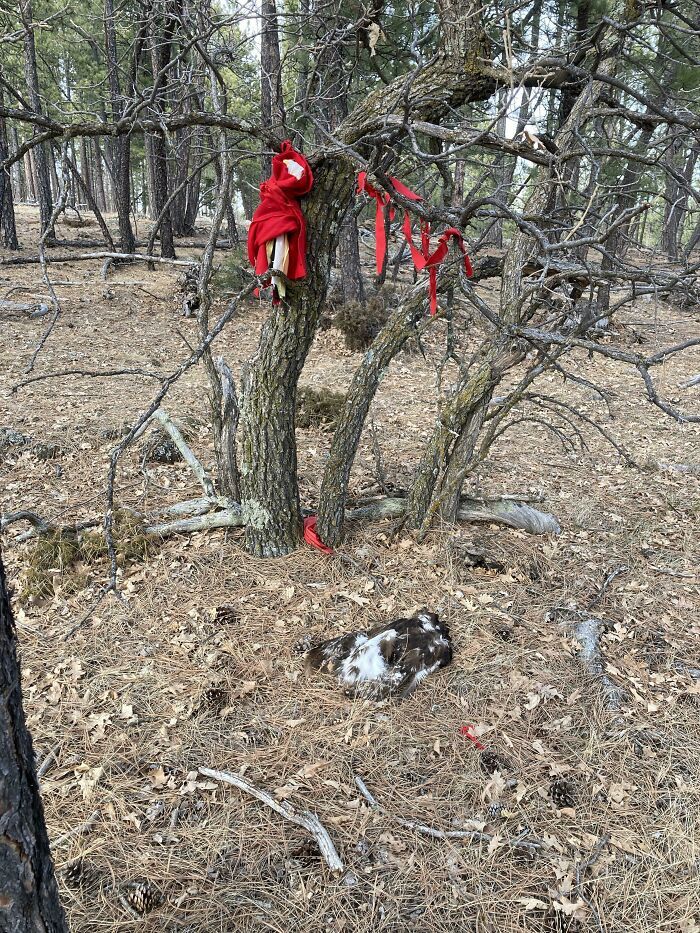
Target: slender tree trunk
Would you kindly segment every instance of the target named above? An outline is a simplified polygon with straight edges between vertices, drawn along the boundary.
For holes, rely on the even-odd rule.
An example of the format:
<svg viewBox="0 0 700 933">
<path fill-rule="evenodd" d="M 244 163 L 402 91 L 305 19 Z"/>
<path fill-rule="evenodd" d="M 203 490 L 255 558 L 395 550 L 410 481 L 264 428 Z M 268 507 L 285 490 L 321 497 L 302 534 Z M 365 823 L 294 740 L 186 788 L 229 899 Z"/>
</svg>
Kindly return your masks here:
<svg viewBox="0 0 700 933">
<path fill-rule="evenodd" d="M 280 135 L 284 130 L 286 120 L 282 87 L 280 49 L 275 0 L 261 0 L 260 12 L 261 18 L 261 122 L 263 127 L 270 130 L 273 134 Z M 264 147 L 261 156 L 261 179 L 266 179 L 270 176 L 272 154 Z"/>
<path fill-rule="evenodd" d="M 93 142 L 93 151 L 94 159 L 93 163 L 94 169 L 93 175 L 94 179 L 95 198 L 98 208 L 103 212 L 108 210 L 108 206 L 105 189 L 103 166 L 103 158 L 101 146 L 98 137 L 94 137 Z"/>
<path fill-rule="evenodd" d="M 130 134 L 126 133 L 119 136 L 112 143 L 112 172 L 114 203 L 118 218 L 121 251 L 132 254 L 135 250 L 135 239 L 131 222 L 130 138 Z M 116 37 L 114 0 L 105 0 L 104 7 L 105 48 L 112 117 L 116 123 L 121 119 L 124 103 L 122 96 L 119 75 L 119 66 Z"/>
<path fill-rule="evenodd" d="M 368 412 L 382 377 L 392 361 L 415 331 L 416 324 L 425 311 L 425 293 L 422 287 L 405 305 L 396 309 L 378 335 L 355 373 L 333 435 L 329 457 L 325 467 L 319 500 L 318 525 L 322 540 L 332 546 L 339 545 L 342 535 L 350 474 Z"/>
<path fill-rule="evenodd" d="M 682 158 L 684 148 L 681 140 L 674 140 L 673 150 L 669 155 L 669 163 L 682 175 L 682 182 L 669 173 L 666 181 L 664 219 L 662 230 L 662 249 L 669 259 L 674 261 L 678 259 L 681 246 L 681 236 L 688 202 L 689 190 L 697 161 L 700 156 L 700 150 L 697 145 L 692 145 L 685 158 Z"/>
<path fill-rule="evenodd" d="M 20 667 L 18 662 L 15 630 L 1 553 L 0 555 L 0 927 L 9 933 L 67 933 L 68 929 L 59 899 L 39 788 L 34 766 L 34 754 L 22 704 Z"/>
<path fill-rule="evenodd" d="M 10 170 L 0 170 L 0 225 L 2 229 L 3 245 L 7 248 L 13 250 L 19 249 L 15 220 L 12 180 Z M 0 118 L 0 164 L 9 157 L 9 150 L 6 123 L 5 118 Z M 2 105 L 2 92 L 0 92 L 0 105 Z"/>
<path fill-rule="evenodd" d="M 15 200 L 21 203 L 25 202 L 28 198 L 27 191 L 27 184 L 25 176 L 25 164 L 24 160 L 17 160 L 12 167 L 14 191 Z M 12 141 L 12 151 L 17 151 L 19 147 L 19 136 L 15 126 L 9 127 L 9 135 Z"/>
<path fill-rule="evenodd" d="M 35 42 L 34 38 L 32 0 L 20 0 L 20 13 L 24 29 L 24 69 L 30 103 L 36 113 L 43 114 L 43 109 L 38 76 Z M 36 180 L 42 233 L 46 231 L 51 220 L 53 204 L 47 147 L 43 144 L 35 147 L 33 151 L 36 167 Z M 48 233 L 49 238 L 55 238 L 55 232 L 52 228 Z"/>
<path fill-rule="evenodd" d="M 91 197 L 94 199 L 95 192 L 92 174 L 91 157 L 90 152 L 89 141 L 83 137 L 80 141 L 81 154 L 80 159 L 80 173 L 86 190 L 90 192 Z"/>
<path fill-rule="evenodd" d="M 164 134 L 155 132 L 151 138 L 154 213 L 156 218 L 161 217 L 160 226 L 161 255 L 166 258 L 175 258 L 171 207 L 166 205 L 169 195 L 168 151 Z M 154 105 L 154 115 L 157 119 L 162 111 L 167 95 L 168 76 L 167 69 L 171 56 L 172 24 L 162 14 L 160 7 L 156 7 L 152 23 L 151 40 L 152 44 L 151 59 L 153 79 L 159 82 L 160 91 Z"/>
<path fill-rule="evenodd" d="M 35 179 L 34 164 L 31 151 L 27 151 L 24 156 L 25 175 L 27 186 L 27 200 L 37 203 Z"/>
</svg>

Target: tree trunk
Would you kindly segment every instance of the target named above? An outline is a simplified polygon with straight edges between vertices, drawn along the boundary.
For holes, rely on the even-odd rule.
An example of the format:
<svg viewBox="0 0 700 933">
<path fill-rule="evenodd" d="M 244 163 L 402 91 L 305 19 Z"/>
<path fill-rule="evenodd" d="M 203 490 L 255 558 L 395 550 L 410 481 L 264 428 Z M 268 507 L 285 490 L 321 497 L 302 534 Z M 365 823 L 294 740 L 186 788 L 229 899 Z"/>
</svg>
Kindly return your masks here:
<svg viewBox="0 0 700 933">
<path fill-rule="evenodd" d="M 341 289 L 344 303 L 357 302 L 364 303 L 366 299 L 361 267 L 357 218 L 351 207 L 346 214 L 341 226 L 338 249 L 341 277 Z"/>
<path fill-rule="evenodd" d="M 262 126 L 276 135 L 280 135 L 284 129 L 286 121 L 282 87 L 280 50 L 275 0 L 261 0 L 260 10 L 261 20 L 261 120 Z M 261 157 L 261 179 L 266 180 L 271 173 L 272 154 L 264 148 Z"/>
<path fill-rule="evenodd" d="M 9 169 L 4 170 L 0 169 L 0 226 L 2 230 L 3 244 L 7 249 L 15 250 L 20 249 L 16 230 L 12 181 Z M 9 157 L 9 149 L 5 119 L 0 117 L 0 164 Z M 0 90 L 0 105 L 2 105 L 2 94 Z"/>
<path fill-rule="evenodd" d="M 323 477 L 318 510 L 318 527 L 322 540 L 331 546 L 339 545 L 342 535 L 350 474 L 368 412 L 382 377 L 392 361 L 415 331 L 416 325 L 425 311 L 425 292 L 423 286 L 413 295 L 407 304 L 396 309 L 375 339 L 355 374 L 337 423 Z"/>
<path fill-rule="evenodd" d="M 115 139 L 112 146 L 112 171 L 114 202 L 118 218 L 121 251 L 125 253 L 133 253 L 135 249 L 135 239 L 131 222 L 130 139 L 130 135 L 126 132 Z M 119 65 L 116 38 L 114 0 L 105 0 L 104 9 L 105 47 L 112 116 L 115 123 L 121 119 L 123 106 L 119 76 Z"/>
<path fill-rule="evenodd" d="M 103 167 L 103 158 L 102 151 L 98 137 L 93 138 L 94 170 L 94 179 L 95 199 L 99 210 L 104 212 L 108 210 L 108 206 L 105 189 Z"/>
<path fill-rule="evenodd" d="M 165 258 L 175 258 L 171 206 L 166 206 L 169 196 L 168 152 L 164 133 L 154 133 L 151 137 L 153 192 L 154 211 L 156 218 L 160 218 L 160 230 L 161 256 Z M 167 94 L 167 67 L 170 61 L 171 51 L 172 25 L 166 18 L 158 6 L 154 11 L 152 23 L 152 39 L 151 62 L 154 82 L 158 82 L 159 92 L 154 102 L 153 115 L 157 120 L 162 113 Z"/>
<path fill-rule="evenodd" d="M 337 154 L 319 162 L 314 169 L 315 184 L 304 206 L 307 222 L 307 278 L 300 283 L 291 283 L 288 294 L 289 305 L 275 306 L 263 327 L 259 347 L 243 378 L 241 410 L 242 441 L 241 460 L 242 505 L 245 515 L 247 549 L 258 556 L 279 556 L 292 551 L 298 543 L 301 522 L 294 427 L 296 388 L 327 292 L 330 260 L 337 242 L 339 221 L 347 208 L 355 183 L 355 167 Z M 418 120 L 423 115 L 436 122 L 453 107 L 490 97 L 495 83 L 488 67 L 482 71 L 479 62 L 490 54 L 476 9 L 455 0 L 443 0 L 444 49 L 431 68 L 418 72 L 411 88 L 412 112 Z M 404 112 L 406 83 L 403 77 L 365 98 L 335 133 L 348 146 L 385 122 L 387 115 Z"/>
<path fill-rule="evenodd" d="M 0 911 L 0 927 L 9 933 L 67 933 L 68 928 L 59 899 L 37 778 L 34 767 L 34 755 L 22 705 L 20 670 L 17 655 L 15 632 L 2 558 L 0 553 Z"/>
<path fill-rule="evenodd" d="M 20 13 L 24 29 L 24 64 L 25 78 L 32 108 L 38 114 L 43 114 L 42 102 L 39 84 L 33 24 L 32 0 L 20 0 Z M 47 148 L 44 143 L 33 148 L 33 152 L 36 168 L 36 180 L 42 233 L 46 232 L 51 221 L 53 205 Z M 48 232 L 48 238 L 55 238 L 55 231 L 51 228 Z M 34 135 L 38 134 L 35 128 Z"/>
<path fill-rule="evenodd" d="M 315 168 L 313 190 L 306 203 L 307 236 L 307 277 L 301 284 L 291 283 L 287 295 L 290 304 L 275 306 L 263 327 L 258 350 L 243 376 L 240 416 L 242 429 L 241 474 L 242 504 L 246 522 L 246 546 L 251 553 L 261 557 L 282 556 L 298 546 L 301 524 L 294 425 L 297 382 L 309 350 L 327 291 L 330 260 L 337 238 L 337 219 L 347 201 L 354 182 L 354 169 L 343 162 L 326 160 Z"/>
<path fill-rule="evenodd" d="M 696 164 L 700 154 L 700 150 L 697 145 L 692 145 L 684 161 L 682 157 L 684 150 L 681 139 L 675 139 L 669 154 L 669 162 L 681 175 L 682 181 L 670 173 L 667 175 L 665 196 L 664 220 L 662 228 L 662 249 L 670 260 L 678 260 L 681 246 L 681 237 L 688 201 L 689 192 Z"/>
</svg>

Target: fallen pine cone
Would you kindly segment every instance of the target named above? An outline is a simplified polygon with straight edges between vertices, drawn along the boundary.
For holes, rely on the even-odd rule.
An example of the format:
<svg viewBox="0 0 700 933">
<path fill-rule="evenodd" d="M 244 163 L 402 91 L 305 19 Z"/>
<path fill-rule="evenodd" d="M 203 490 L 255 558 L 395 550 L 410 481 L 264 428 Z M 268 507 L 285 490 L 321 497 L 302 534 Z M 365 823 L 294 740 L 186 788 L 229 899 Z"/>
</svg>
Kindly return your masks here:
<svg viewBox="0 0 700 933">
<path fill-rule="evenodd" d="M 549 790 L 549 794 L 557 808 L 561 809 L 568 808 L 574 808 L 576 804 L 577 789 L 573 782 L 564 778 L 559 777 L 554 779 L 551 784 Z"/>
<path fill-rule="evenodd" d="M 136 882 L 131 885 L 125 896 L 126 903 L 137 913 L 141 915 L 148 913 L 159 906 L 163 899 L 162 895 L 149 880 L 144 881 Z"/>
</svg>

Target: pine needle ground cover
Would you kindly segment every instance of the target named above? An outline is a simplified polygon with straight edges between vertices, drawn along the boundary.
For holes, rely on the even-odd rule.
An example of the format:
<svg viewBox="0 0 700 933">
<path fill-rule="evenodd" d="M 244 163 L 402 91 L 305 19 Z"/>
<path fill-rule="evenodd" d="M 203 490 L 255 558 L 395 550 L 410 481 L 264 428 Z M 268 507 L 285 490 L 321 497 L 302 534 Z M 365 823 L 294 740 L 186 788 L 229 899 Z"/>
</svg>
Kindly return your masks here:
<svg viewBox="0 0 700 933">
<path fill-rule="evenodd" d="M 42 773 L 43 800 L 72 930 L 260 931 L 577 931 L 694 933 L 700 926 L 700 686 L 699 477 L 691 468 L 699 464 L 699 427 L 666 421 L 643 400 L 639 378 L 622 366 L 602 366 L 581 354 L 576 371 L 607 386 L 615 419 L 607 426 L 644 467 L 630 470 L 598 435 L 586 435 L 588 450 L 563 452 L 538 425 L 515 426 L 493 450 L 469 493 L 542 497 L 563 525 L 560 536 L 541 539 L 489 525 L 438 529 L 421 543 L 388 523 L 353 526 L 341 551 L 350 562 L 302 548 L 285 560 L 259 561 L 244 554 L 240 533 L 219 531 L 167 539 L 120 566 L 121 601 L 104 601 L 72 635 L 68 634 L 92 605 L 108 570 L 99 548 L 89 561 L 56 560 L 39 595 L 27 591 L 33 545 L 15 541 L 21 526 L 9 528 L 4 544 L 17 612 L 26 708 Z M 15 316 L 2 321 L 3 424 L 32 441 L 3 448 L 0 476 L 4 511 L 30 507 L 55 522 L 98 515 L 114 430 L 142 410 L 153 388 L 140 379 L 46 381 L 9 395 L 38 338 L 42 323 Z M 168 369 L 186 353 L 175 273 L 157 269 L 142 292 L 140 269 L 114 272 L 108 296 L 96 262 L 80 285 L 63 286 L 65 312 L 42 356 L 42 371 L 106 365 Z M 347 699 L 321 677 L 305 677 L 298 645 L 408 613 L 424 605 L 440 611 L 454 637 L 455 661 L 402 703 L 377 704 Z M 372 408 L 387 476 L 399 487 L 407 481 L 436 410 L 435 365 L 445 338 L 439 322 L 423 341 L 427 357 L 397 358 Z M 199 494 L 186 464 L 144 463 L 137 445 L 122 461 L 118 479 L 120 505 L 139 511 Z M 307 833 L 248 796 L 198 774 L 200 766 L 235 772 L 323 822 L 344 861 L 344 873 L 332 877 Z M 615 325 L 653 350 L 700 334 L 698 312 L 640 300 Z M 345 391 L 358 358 L 333 328 L 319 334 L 304 374 L 308 385 Z M 190 443 L 207 465 L 213 463 L 203 373 L 193 370 L 177 385 L 165 404 L 172 418 L 195 421 Z M 625 692 L 618 709 L 606 709 L 603 681 L 584 670 L 572 626 L 587 611 L 602 620 L 602 673 Z M 330 435 L 324 426 L 298 429 L 299 467 L 305 504 L 313 508 Z M 265 311 L 253 303 L 224 333 L 220 346 L 233 367 L 251 355 Z M 542 390 L 600 417 L 603 405 L 591 392 L 551 376 Z M 353 496 L 376 484 L 373 436 L 367 429 L 352 475 Z M 659 382 L 670 398 L 700 367 L 695 351 L 669 362 Z M 45 461 L 32 453 L 35 443 L 61 444 L 62 456 Z M 87 271 L 84 263 L 55 277 L 75 282 Z M 33 271 L 13 271 L 13 284 L 30 284 Z M 358 776 L 380 806 L 374 808 L 358 788 Z M 488 301 L 497 299 L 495 281 L 481 290 Z"/>
</svg>

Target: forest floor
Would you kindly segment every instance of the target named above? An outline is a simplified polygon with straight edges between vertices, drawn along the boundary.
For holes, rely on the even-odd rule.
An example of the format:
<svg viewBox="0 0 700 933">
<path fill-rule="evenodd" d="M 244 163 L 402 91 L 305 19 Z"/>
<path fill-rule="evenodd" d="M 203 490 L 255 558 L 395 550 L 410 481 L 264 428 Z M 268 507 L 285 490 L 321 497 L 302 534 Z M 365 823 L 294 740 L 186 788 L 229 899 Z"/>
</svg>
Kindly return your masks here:
<svg viewBox="0 0 700 933">
<path fill-rule="evenodd" d="M 142 928 L 177 931 L 531 931 L 700 931 L 700 425 L 676 424 L 646 401 L 640 376 L 627 366 L 580 355 L 572 366 L 611 391 L 613 420 L 593 392 L 554 376 L 542 380 L 547 391 L 597 417 L 644 468 L 629 468 L 595 430 L 585 428 L 586 450 L 563 451 L 538 423 L 518 423 L 497 444 L 469 490 L 477 495 L 541 497 L 563 526 L 560 536 L 536 537 L 492 525 L 436 529 L 421 544 L 389 523 L 353 527 L 338 554 L 330 557 L 303 546 L 284 560 L 257 560 L 244 554 L 241 531 L 213 531 L 151 543 L 120 570 L 121 603 L 110 596 L 73 632 L 107 577 L 103 557 L 50 567 L 43 597 L 32 590 L 37 545 L 16 541 L 27 525 L 10 525 L 2 543 L 14 591 L 26 710 L 42 772 L 42 792 L 64 903 L 74 933 Z M 133 420 L 151 399 L 156 383 L 140 377 L 47 379 L 13 392 L 49 319 L 0 309 L 0 427 L 15 431 L 0 454 L 2 510 L 30 509 L 59 524 L 100 516 L 109 454 L 124 422 Z M 64 311 L 36 362 L 35 376 L 66 369 L 140 368 L 171 372 L 196 340 L 196 323 L 180 316 L 176 268 L 120 267 L 102 282 L 97 260 L 50 267 Z M 296 644 L 304 635 L 319 639 L 407 614 L 423 605 L 441 612 L 454 635 L 454 662 L 401 703 L 348 700 L 323 676 L 305 676 Z M 444 325 L 437 322 L 426 341 L 426 356 L 401 354 L 382 383 L 371 412 L 389 481 L 406 486 L 435 416 L 435 365 L 444 342 Z M 122 459 L 116 487 L 119 503 L 144 511 L 200 494 L 187 466 L 142 464 L 142 441 Z M 700 334 L 700 310 L 643 300 L 620 316 L 614 339 L 646 353 Z M 344 874 L 333 878 L 304 831 L 243 792 L 197 775 L 200 766 L 234 771 L 292 805 L 317 813 L 346 864 Z M 214 462 L 203 374 L 198 367 L 175 384 L 163 407 L 190 431 L 191 445 L 207 466 Z M 606 626 L 601 644 L 607 675 L 626 691 L 619 711 L 605 709 L 601 682 L 584 671 L 569 626 L 590 609 Z M 344 389 L 360 359 L 333 329 L 318 333 L 301 383 Z M 253 352 L 267 305 L 250 302 L 216 341 L 235 373 Z M 298 430 L 299 468 L 304 504 L 315 505 L 330 432 Z M 699 389 L 678 386 L 700 370 L 700 353 L 694 349 L 654 371 L 661 391 L 696 413 Z M 37 266 L 0 266 L 0 297 L 20 302 L 46 293 Z M 372 435 L 366 430 L 351 480 L 353 493 L 376 482 Z M 504 761 L 502 773 L 486 774 L 477 745 L 459 732 L 466 724 Z M 548 792 L 555 777 L 571 781 L 576 805 L 558 810 Z M 427 836 L 401 820 L 441 830 L 483 830 L 481 841 Z M 23 256 L 36 251 L 36 214 L 20 211 Z M 130 906 L 152 890 L 156 904 L 141 917 Z M 383 808 L 373 810 L 357 790 L 358 775 Z M 465 552 L 481 548 L 492 567 L 473 567 Z M 497 280 L 477 286 L 487 301 L 497 298 Z M 97 234 L 62 227 L 63 237 Z M 676 472 L 668 464 L 687 464 L 696 471 Z"/>
</svg>

